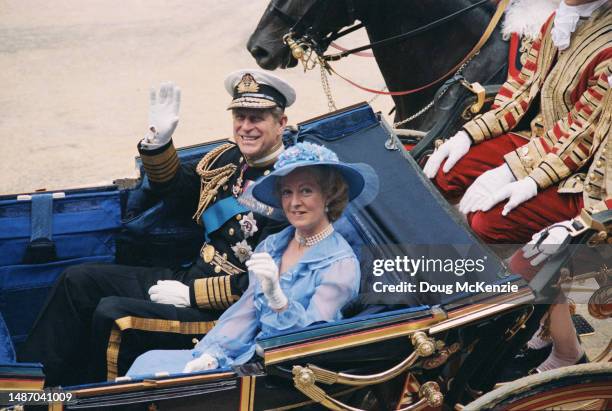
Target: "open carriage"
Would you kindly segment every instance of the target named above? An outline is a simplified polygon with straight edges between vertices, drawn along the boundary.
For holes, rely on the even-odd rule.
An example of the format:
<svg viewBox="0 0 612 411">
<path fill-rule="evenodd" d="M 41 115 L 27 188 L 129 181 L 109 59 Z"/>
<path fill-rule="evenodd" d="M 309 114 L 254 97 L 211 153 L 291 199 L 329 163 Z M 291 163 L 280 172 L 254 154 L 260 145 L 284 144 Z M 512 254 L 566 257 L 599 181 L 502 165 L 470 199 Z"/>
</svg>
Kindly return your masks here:
<svg viewBox="0 0 612 411">
<path fill-rule="evenodd" d="M 345 161 L 370 163 L 380 176 L 380 191 L 374 203 L 362 210 L 348 210 L 335 226 L 350 242 L 362 262 L 361 296 L 344 309 L 345 319 L 334 323 L 315 324 L 299 331 L 275 335 L 258 341 L 257 355 L 246 365 L 191 374 L 155 375 L 77 386 L 45 389 L 46 397 L 8 397 L 12 392 L 43 389 L 44 372 L 39 365 L 16 363 L 14 352 L 24 340 L 56 277 L 68 266 L 88 261 L 175 266 L 196 255 L 202 240 L 201 230 L 188 216 L 175 212 L 175 205 L 158 200 L 148 189 L 146 180 L 117 180 L 113 186 L 20 196 L 4 196 L 0 201 L 0 343 L 3 357 L 0 366 L 0 406 L 16 409 L 35 402 L 50 409 L 212 409 L 216 410 L 311 409 L 391 409 L 414 410 L 427 407 L 457 409 L 481 397 L 475 408 L 498 406 L 509 409 L 542 408 L 572 401 L 597 401 L 601 409 L 612 403 L 612 368 L 609 363 L 587 364 L 562 377 L 528 382 L 498 394 L 493 389 L 501 370 L 534 332 L 552 297 L 559 291 L 552 287 L 571 256 L 571 248 L 550 260 L 529 284 L 508 271 L 500 257 L 477 239 L 457 213 L 423 175 L 417 162 L 390 128 L 367 104 L 360 104 L 300 124 L 297 132 L 286 136 L 288 140 L 305 139 L 329 146 Z M 374 258 L 392 259 L 401 253 L 412 253 L 414 258 L 439 251 L 439 246 L 456 258 L 476 257 L 488 260 L 477 279 L 488 284 L 504 284 L 515 287 L 512 293 L 500 288 L 489 291 L 394 293 L 395 297 L 375 293 L 377 281 L 392 285 L 423 280 L 392 269 L 381 276 L 372 275 Z M 179 149 L 182 162 L 198 161 L 202 155 L 224 141 Z M 611 212 L 595 215 L 593 227 L 605 228 L 612 220 Z M 411 152 L 423 156 L 433 143 L 433 133 Z M 589 230 L 573 241 L 586 244 L 598 230 Z M 609 274 L 600 284 L 610 290 Z"/>
</svg>

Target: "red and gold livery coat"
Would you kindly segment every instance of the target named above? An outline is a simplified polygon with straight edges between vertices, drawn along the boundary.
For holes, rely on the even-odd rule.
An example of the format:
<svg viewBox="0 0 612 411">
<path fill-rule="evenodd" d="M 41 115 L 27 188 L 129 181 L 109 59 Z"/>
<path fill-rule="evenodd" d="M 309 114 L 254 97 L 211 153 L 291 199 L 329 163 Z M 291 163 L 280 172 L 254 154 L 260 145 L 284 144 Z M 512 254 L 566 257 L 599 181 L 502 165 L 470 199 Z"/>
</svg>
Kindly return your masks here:
<svg viewBox="0 0 612 411">
<path fill-rule="evenodd" d="M 595 212 L 610 208 L 610 189 L 612 173 L 605 169 L 610 167 L 608 159 L 609 153 L 607 138 L 610 133 L 610 102 L 608 77 L 612 75 L 612 6 L 608 1 L 594 12 L 589 19 L 581 21 L 572 36 L 571 43 L 567 49 L 559 51 L 553 43 L 551 34 L 554 18 L 554 14 L 546 21 L 528 53 L 527 59 L 518 76 L 510 76 L 497 95 L 492 109 L 465 124 L 464 129 L 476 143 L 510 132 L 522 135 L 530 140 L 527 144 L 507 154 L 504 158 L 517 179 L 529 176 L 535 180 L 540 191 L 558 183 L 560 193 L 583 193 L 586 211 Z M 521 130 L 521 121 L 529 114 L 535 114 L 529 130 Z"/>
</svg>

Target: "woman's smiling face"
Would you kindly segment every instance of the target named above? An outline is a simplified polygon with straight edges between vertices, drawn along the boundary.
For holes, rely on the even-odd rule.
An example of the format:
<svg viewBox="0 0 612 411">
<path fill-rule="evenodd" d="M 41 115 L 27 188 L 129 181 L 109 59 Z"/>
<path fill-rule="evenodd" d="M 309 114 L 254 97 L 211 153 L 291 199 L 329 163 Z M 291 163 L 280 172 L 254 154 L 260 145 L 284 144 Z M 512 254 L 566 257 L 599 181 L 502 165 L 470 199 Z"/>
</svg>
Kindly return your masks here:
<svg viewBox="0 0 612 411">
<path fill-rule="evenodd" d="M 302 236 L 311 236 L 323 230 L 330 223 L 325 211 L 326 201 L 327 201 L 317 180 L 314 173 L 307 168 L 300 168 L 281 178 L 280 187 L 280 192 L 282 208 L 288 220 L 298 231 Z"/>
</svg>

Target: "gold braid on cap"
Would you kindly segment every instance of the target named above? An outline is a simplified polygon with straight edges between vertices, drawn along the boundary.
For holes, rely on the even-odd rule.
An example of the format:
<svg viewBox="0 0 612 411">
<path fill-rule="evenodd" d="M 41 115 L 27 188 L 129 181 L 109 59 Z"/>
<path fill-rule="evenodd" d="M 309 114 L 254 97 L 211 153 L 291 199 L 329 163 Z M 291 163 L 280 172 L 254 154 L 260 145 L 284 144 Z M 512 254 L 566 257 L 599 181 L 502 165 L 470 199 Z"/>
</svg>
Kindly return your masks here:
<svg viewBox="0 0 612 411">
<path fill-rule="evenodd" d="M 226 184 L 229 179 L 237 169 L 237 165 L 231 163 L 215 169 L 210 169 L 216 160 L 223 154 L 235 146 L 233 143 L 226 143 L 208 152 L 197 165 L 196 170 L 197 174 L 201 176 L 201 185 L 199 202 L 197 210 L 193 217 L 199 225 L 201 224 L 200 219 L 201 215 L 208 206 L 215 198 L 218 192 L 219 188 Z"/>
</svg>

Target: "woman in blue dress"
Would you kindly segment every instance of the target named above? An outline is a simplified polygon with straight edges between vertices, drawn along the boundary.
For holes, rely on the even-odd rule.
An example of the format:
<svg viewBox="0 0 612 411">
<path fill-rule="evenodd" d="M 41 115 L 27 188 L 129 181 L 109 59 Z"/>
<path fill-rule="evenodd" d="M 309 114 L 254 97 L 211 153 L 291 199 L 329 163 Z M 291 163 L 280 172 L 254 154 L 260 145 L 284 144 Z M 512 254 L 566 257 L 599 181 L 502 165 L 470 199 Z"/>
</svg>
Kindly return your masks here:
<svg viewBox="0 0 612 411">
<path fill-rule="evenodd" d="M 191 350 L 153 350 L 140 356 L 128 371 L 127 376 L 148 375 L 161 372 L 175 373 L 200 371 L 243 364 L 254 355 L 256 338 L 301 328 L 320 321 L 335 321 L 341 319 L 341 308 L 358 294 L 360 279 L 359 262 L 347 241 L 333 229 L 332 222 L 339 218 L 349 201 L 360 207 L 374 198 L 378 185 L 378 180 L 373 169 L 365 164 L 346 164 L 339 161 L 335 153 L 324 147 L 309 143 L 298 143 L 281 154 L 272 173 L 250 186 L 242 199 L 243 204 L 275 218 L 286 218 L 291 225 L 259 244 L 247 263 L 249 271 L 249 287 L 239 300 L 220 317 L 215 327 Z"/>
</svg>

